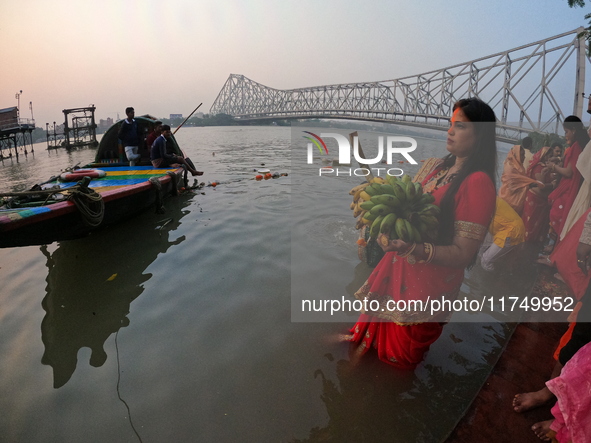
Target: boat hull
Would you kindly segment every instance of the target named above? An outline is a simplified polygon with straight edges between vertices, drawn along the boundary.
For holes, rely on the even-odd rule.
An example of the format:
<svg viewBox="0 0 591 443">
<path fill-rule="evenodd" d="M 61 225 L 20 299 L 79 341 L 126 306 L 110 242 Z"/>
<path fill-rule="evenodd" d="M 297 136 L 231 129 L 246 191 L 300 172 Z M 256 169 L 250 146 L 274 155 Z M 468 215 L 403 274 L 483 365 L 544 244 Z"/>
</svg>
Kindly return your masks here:
<svg viewBox="0 0 591 443">
<path fill-rule="evenodd" d="M 75 204 L 69 200 L 37 208 L 31 211 L 36 213 L 21 217 L 0 212 L 0 248 L 48 244 L 57 241 L 76 239 L 87 235 L 95 230 L 110 226 L 151 208 L 156 211 L 156 205 L 161 199 L 174 193 L 183 185 L 183 169 L 179 168 L 170 170 L 156 178 L 160 184 L 161 191 L 147 179 L 135 184 L 119 186 L 111 190 L 102 186 L 100 194 L 104 203 L 104 216 L 99 226 L 90 226 L 86 224 L 80 212 Z"/>
</svg>

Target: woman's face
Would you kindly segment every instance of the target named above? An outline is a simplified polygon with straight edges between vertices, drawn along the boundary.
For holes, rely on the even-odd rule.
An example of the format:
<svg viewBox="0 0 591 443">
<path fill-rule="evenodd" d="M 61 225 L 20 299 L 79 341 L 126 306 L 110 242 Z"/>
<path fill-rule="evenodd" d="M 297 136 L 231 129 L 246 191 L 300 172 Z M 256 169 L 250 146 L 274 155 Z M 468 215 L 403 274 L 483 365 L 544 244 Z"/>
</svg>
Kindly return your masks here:
<svg viewBox="0 0 591 443">
<path fill-rule="evenodd" d="M 451 121 L 450 127 L 447 132 L 448 132 L 447 144 L 446 147 L 449 152 L 459 158 L 468 157 L 473 150 L 476 140 L 474 124 L 466 117 L 461 108 L 457 108 L 454 112 Z"/>
<path fill-rule="evenodd" d="M 569 128 L 564 128 L 565 132 L 565 137 L 568 144 L 571 145 L 573 144 L 575 140 L 574 135 L 575 135 L 575 131 L 573 129 Z"/>
<path fill-rule="evenodd" d="M 557 146 L 553 148 L 552 152 L 554 157 L 558 157 L 561 156 L 562 152 L 561 148 Z"/>
</svg>

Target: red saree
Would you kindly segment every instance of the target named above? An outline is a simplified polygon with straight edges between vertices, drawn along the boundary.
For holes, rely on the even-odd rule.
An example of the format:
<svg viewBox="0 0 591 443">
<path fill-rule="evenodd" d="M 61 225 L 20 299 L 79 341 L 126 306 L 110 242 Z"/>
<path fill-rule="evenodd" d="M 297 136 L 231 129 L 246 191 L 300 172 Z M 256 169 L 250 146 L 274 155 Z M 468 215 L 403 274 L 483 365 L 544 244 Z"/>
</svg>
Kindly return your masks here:
<svg viewBox="0 0 591 443">
<path fill-rule="evenodd" d="M 394 366 L 405 369 L 414 369 L 422 360 L 425 353 L 442 332 L 442 316 L 416 310 L 396 311 L 387 309 L 388 302 L 440 300 L 444 297 L 452 301 L 457 297 L 464 275 L 464 269 L 423 263 L 409 263 L 408 257 L 401 258 L 394 252 L 387 252 L 366 282 L 355 295 L 360 300 L 377 300 L 382 308 L 371 315 L 363 313 L 350 331 L 353 335 L 349 340 L 358 344 L 357 353 L 364 354 L 371 346 L 376 347 L 380 360 Z M 496 194 L 494 186 L 489 177 L 483 172 L 476 172 L 467 177 L 455 196 L 455 212 L 454 235 L 482 240 L 487 231 L 495 206 Z M 439 205 L 442 198 L 450 185 L 446 184 L 436 189 L 433 193 L 435 204 Z M 439 172 L 438 168 L 424 181 L 423 185 Z"/>
<path fill-rule="evenodd" d="M 549 230 L 549 214 L 550 208 L 547 195 L 541 194 L 540 192 L 529 189 L 526 194 L 523 210 L 522 218 L 525 228 L 525 242 L 543 242 Z M 540 173 L 545 166 L 541 160 L 550 148 L 544 147 L 534 155 L 527 172 L 528 177 L 537 180 L 536 175 Z M 549 173 L 544 180 L 544 184 L 551 183 L 552 179 Z"/>
<path fill-rule="evenodd" d="M 578 192 L 581 183 L 582 177 L 576 166 L 578 158 L 582 151 L 578 142 L 575 142 L 572 146 L 565 151 L 564 165 L 565 169 L 570 163 L 573 172 L 571 177 L 562 177 L 558 186 L 547 198 L 551 206 L 549 216 L 550 224 L 558 236 L 560 236 L 564 223 Z"/>
<path fill-rule="evenodd" d="M 591 271 L 586 276 L 577 265 L 576 250 L 583 230 L 584 224 L 590 209 L 582 215 L 568 232 L 564 239 L 559 242 L 550 256 L 550 260 L 556 267 L 558 271 L 577 300 L 580 300 L 586 290 L 591 278 Z"/>
</svg>

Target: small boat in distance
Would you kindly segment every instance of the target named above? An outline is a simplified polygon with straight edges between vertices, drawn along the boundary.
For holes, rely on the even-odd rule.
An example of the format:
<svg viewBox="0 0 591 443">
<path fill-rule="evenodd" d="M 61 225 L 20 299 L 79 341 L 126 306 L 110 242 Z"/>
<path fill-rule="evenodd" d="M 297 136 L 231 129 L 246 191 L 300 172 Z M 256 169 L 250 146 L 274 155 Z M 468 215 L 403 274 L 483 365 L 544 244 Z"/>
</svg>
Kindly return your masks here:
<svg viewBox="0 0 591 443">
<path fill-rule="evenodd" d="M 150 161 L 149 147 L 145 145 L 138 147 L 141 158 L 137 166 L 129 166 L 118 137 L 121 121 L 114 124 L 104 135 L 100 142 L 93 162 L 80 168 L 74 168 L 33 187 L 29 191 L 0 193 L 0 248 L 47 244 L 82 237 L 97 229 L 117 223 L 152 207 L 159 211 L 163 209 L 163 199 L 170 194 L 176 195 L 180 188 L 187 185 L 187 171 L 181 167 L 155 168 Z M 136 117 L 143 141 L 147 134 L 153 130 L 155 119 L 148 116 Z M 185 156 L 172 135 L 167 141 L 167 149 L 170 153 Z"/>
</svg>

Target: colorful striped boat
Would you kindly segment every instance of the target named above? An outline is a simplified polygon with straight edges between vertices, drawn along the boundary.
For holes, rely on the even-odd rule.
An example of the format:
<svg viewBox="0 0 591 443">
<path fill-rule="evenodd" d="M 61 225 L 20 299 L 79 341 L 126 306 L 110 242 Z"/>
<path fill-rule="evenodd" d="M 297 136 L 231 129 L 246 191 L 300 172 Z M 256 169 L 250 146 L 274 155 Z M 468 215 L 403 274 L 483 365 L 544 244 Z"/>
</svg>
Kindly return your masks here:
<svg viewBox="0 0 591 443">
<path fill-rule="evenodd" d="M 81 237 L 96 229 L 113 224 L 137 214 L 151 207 L 161 211 L 164 198 L 187 184 L 186 170 L 179 168 L 153 168 L 149 160 L 149 151 L 145 145 L 139 151 L 142 157 L 138 166 L 129 166 L 119 155 L 120 150 L 117 134 L 121 122 L 118 122 L 105 133 L 98 147 L 94 162 L 82 168 L 104 171 L 104 173 L 88 173 L 89 176 L 78 182 L 64 181 L 56 177 L 40 186 L 36 185 L 29 191 L 18 193 L 6 193 L 0 204 L 0 247 L 10 247 L 47 244 L 56 241 L 67 240 Z M 153 119 L 138 117 L 137 120 L 144 135 L 151 131 L 153 124 Z M 172 136 L 168 143 L 168 150 L 178 155 L 184 155 Z"/>
</svg>

